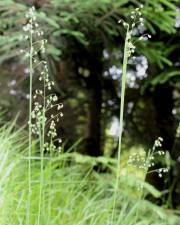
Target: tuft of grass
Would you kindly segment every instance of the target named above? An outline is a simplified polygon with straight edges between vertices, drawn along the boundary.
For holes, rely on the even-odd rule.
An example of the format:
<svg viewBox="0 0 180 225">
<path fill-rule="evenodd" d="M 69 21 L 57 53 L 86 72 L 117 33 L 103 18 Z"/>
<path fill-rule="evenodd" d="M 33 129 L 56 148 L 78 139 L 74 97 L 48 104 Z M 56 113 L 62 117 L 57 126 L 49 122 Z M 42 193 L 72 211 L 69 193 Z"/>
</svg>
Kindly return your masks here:
<svg viewBox="0 0 180 225">
<path fill-rule="evenodd" d="M 116 176 L 111 173 L 107 173 L 99 174 L 93 170 L 94 165 L 100 161 L 106 166 L 110 164 L 114 166 L 114 162 L 106 160 L 102 158 L 94 158 L 82 156 L 76 153 L 65 153 L 59 156 L 55 155 L 51 157 L 47 156 L 44 157 L 44 175 L 43 190 L 44 194 L 42 200 L 43 206 L 41 212 L 41 216 L 40 225 L 99 225 L 110 224 L 110 217 L 114 199 L 113 195 Z M 28 168 L 28 144 L 26 140 L 26 136 L 20 131 L 13 131 L 14 128 L 7 126 L 0 128 L 0 155 L 1 159 L 0 170 L 0 225 L 7 225 L 11 224 L 16 225 L 24 225 L 27 221 L 27 203 L 29 186 L 28 183 L 29 177 L 27 172 Z M 116 209 L 114 213 L 114 218 L 113 225 L 121 225 L 155 225 L 164 224 L 173 225 L 178 224 L 178 220 L 171 211 L 167 211 L 143 199 L 137 201 L 138 197 L 133 191 L 136 187 L 133 177 L 121 177 L 119 181 L 120 185 L 116 201 Z M 41 161 L 41 155 L 34 153 L 38 151 L 34 149 L 31 154 L 31 188 L 32 192 L 30 196 L 31 208 L 29 220 L 30 225 L 38 224 L 39 216 L 39 193 L 42 184 L 39 178 L 41 173 L 40 169 Z M 142 213 L 136 215 L 137 210 Z M 34 148 L 39 147 L 33 143 Z"/>
</svg>

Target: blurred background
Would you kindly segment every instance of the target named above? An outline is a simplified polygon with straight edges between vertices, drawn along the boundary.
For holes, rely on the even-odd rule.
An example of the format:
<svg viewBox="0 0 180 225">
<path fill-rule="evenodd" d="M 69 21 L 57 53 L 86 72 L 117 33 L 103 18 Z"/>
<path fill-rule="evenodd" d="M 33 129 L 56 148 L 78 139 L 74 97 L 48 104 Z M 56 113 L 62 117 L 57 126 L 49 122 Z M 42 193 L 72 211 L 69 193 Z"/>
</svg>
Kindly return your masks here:
<svg viewBox="0 0 180 225">
<path fill-rule="evenodd" d="M 143 3 L 142 15 L 145 24 L 137 24 L 133 32 L 136 51 L 130 58 L 128 63 L 127 86 L 125 100 L 125 108 L 123 142 L 123 152 L 138 151 L 142 148 L 147 150 L 152 147 L 155 140 L 159 137 L 163 137 L 162 149 L 168 153 L 171 158 L 171 169 L 169 174 L 162 178 L 153 173 L 147 178 L 149 182 L 162 191 L 172 187 L 172 206 L 177 207 L 180 203 L 180 128 L 178 129 L 180 118 L 180 16 L 180 0 L 147 0 L 143 1 L 129 0 L 43 0 L 36 1 L 32 0 L 0 0 L 0 6 L 0 109 L 6 121 L 13 120 L 18 114 L 17 125 L 21 126 L 27 124 L 28 116 L 29 84 L 29 73 L 28 62 L 24 55 L 28 52 L 28 43 L 20 38 L 25 34 L 22 28 L 27 22 L 25 15 L 29 7 L 34 5 L 37 13 L 37 19 L 48 43 L 46 45 L 50 76 L 55 82 L 55 87 L 53 91 L 57 94 L 64 106 L 63 110 L 64 118 L 59 122 L 58 133 L 62 138 L 66 150 L 80 139 L 77 151 L 83 154 L 94 156 L 102 155 L 115 157 L 117 152 L 119 129 L 119 112 L 124 41 L 126 30 L 117 22 L 121 19 L 130 22 L 131 12 Z M 138 41 L 138 36 L 149 34 L 151 38 L 146 38 L 142 41 Z M 38 86 L 38 79 L 34 73 L 34 91 Z"/>
</svg>

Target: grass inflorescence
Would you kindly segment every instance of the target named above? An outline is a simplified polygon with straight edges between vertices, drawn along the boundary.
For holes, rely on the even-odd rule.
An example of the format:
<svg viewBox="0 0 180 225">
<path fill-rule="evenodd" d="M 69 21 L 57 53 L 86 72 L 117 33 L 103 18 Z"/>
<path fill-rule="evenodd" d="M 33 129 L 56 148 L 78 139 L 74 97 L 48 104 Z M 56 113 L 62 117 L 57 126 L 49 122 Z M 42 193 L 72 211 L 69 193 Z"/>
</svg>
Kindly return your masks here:
<svg viewBox="0 0 180 225">
<path fill-rule="evenodd" d="M 47 40 L 43 38 L 43 31 L 40 30 L 39 25 L 37 21 L 35 8 L 33 7 L 29 9 L 26 15 L 27 20 L 27 24 L 23 28 L 26 34 L 25 37 L 29 42 L 29 54 L 27 55 L 29 59 L 29 123 L 29 151 L 28 158 L 29 156 L 28 165 L 28 177 L 29 192 L 27 206 L 27 224 L 31 223 L 30 222 L 31 206 L 31 198 L 32 192 L 31 185 L 32 173 L 31 175 L 32 159 L 31 161 L 32 153 L 32 136 L 35 135 L 39 143 L 40 155 L 40 182 L 38 216 L 38 225 L 42 224 L 41 223 L 41 219 L 43 212 L 45 206 L 43 202 L 44 194 L 44 151 L 48 152 L 51 157 L 52 151 L 56 151 L 61 149 L 60 145 L 57 149 L 55 142 L 61 144 L 61 139 L 57 137 L 56 124 L 63 115 L 61 111 L 63 105 L 60 103 L 58 103 L 58 98 L 55 94 L 51 93 L 54 83 L 50 79 L 46 57 L 44 56 L 45 52 L 45 44 Z M 33 94 L 33 78 L 34 76 L 38 77 L 41 89 L 36 89 Z M 51 113 L 50 118 L 46 115 Z M 38 71 L 40 74 L 37 75 Z M 53 110 L 53 113 L 50 112 Z"/>
</svg>

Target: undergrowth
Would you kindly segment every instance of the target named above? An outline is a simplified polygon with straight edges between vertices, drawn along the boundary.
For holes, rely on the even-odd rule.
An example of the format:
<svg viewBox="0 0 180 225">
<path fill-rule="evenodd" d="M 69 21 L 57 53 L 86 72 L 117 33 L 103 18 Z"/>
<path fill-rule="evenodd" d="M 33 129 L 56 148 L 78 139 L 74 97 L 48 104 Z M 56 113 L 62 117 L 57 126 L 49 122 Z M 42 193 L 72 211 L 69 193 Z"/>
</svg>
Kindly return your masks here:
<svg viewBox="0 0 180 225">
<path fill-rule="evenodd" d="M 110 224 L 110 217 L 113 204 L 113 198 L 114 186 L 116 178 L 114 173 L 98 173 L 93 170 L 94 165 L 100 163 L 110 170 L 114 168 L 115 161 L 103 157 L 97 158 L 82 156 L 77 153 L 64 153 L 64 154 L 52 157 L 51 162 L 48 156 L 44 158 L 44 175 L 43 190 L 44 194 L 42 199 L 43 205 L 40 224 L 45 225 L 99 225 Z M 24 141 L 26 136 L 20 131 L 14 132 L 12 125 L 5 125 L 0 130 L 0 155 L 1 159 L 0 174 L 0 224 L 5 225 L 13 224 L 14 225 L 22 225 L 26 224 L 27 212 L 28 183 L 28 155 L 28 144 Z M 161 208 L 143 199 L 137 201 L 138 197 L 137 187 L 142 182 L 137 179 L 133 179 L 133 175 L 121 176 L 120 181 L 120 187 L 118 191 L 116 207 L 113 224 L 132 225 L 136 224 L 143 225 L 178 224 L 178 218 L 175 217 L 172 212 Z M 31 200 L 31 210 L 29 224 L 34 225 L 38 223 L 39 192 L 42 187 L 39 178 L 41 172 L 39 168 L 41 163 L 39 155 L 35 153 L 36 143 L 33 143 L 33 148 L 31 162 Z M 149 186 L 145 187 L 145 191 L 150 191 L 155 194 Z M 141 212 L 137 219 L 136 215 L 137 209 Z"/>
</svg>

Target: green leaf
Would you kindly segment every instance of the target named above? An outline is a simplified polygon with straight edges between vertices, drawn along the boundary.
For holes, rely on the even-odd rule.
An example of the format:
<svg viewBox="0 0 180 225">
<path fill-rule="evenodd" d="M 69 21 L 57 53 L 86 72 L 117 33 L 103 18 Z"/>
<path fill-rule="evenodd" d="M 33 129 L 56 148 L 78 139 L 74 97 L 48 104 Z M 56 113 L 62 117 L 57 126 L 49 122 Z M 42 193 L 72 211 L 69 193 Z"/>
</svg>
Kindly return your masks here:
<svg viewBox="0 0 180 225">
<path fill-rule="evenodd" d="M 78 31 L 71 30 L 67 29 L 63 29 L 58 33 L 61 34 L 66 34 L 70 36 L 72 36 L 76 39 L 81 43 L 84 45 L 87 45 L 88 43 L 86 39 L 84 34 L 82 32 Z M 57 32 L 56 34 L 58 34 Z"/>
<path fill-rule="evenodd" d="M 48 44 L 47 47 L 47 52 L 55 56 L 60 56 L 62 53 L 63 52 L 59 49 L 58 49 L 52 45 Z"/>
<path fill-rule="evenodd" d="M 162 3 L 168 7 L 175 11 L 176 10 L 176 6 L 168 0 L 160 0 L 161 4 Z"/>
<path fill-rule="evenodd" d="M 46 15 L 45 13 L 41 11 L 38 15 L 39 17 L 40 18 L 46 22 L 50 25 L 54 27 L 55 28 L 60 29 L 60 25 L 54 20 Z"/>
<path fill-rule="evenodd" d="M 163 84 L 167 82 L 172 78 L 178 76 L 180 76 L 180 70 L 175 70 L 177 71 L 171 71 L 167 73 L 163 73 L 157 76 L 152 80 L 151 79 L 151 84 L 155 86 L 155 85 L 159 84 Z"/>
</svg>

